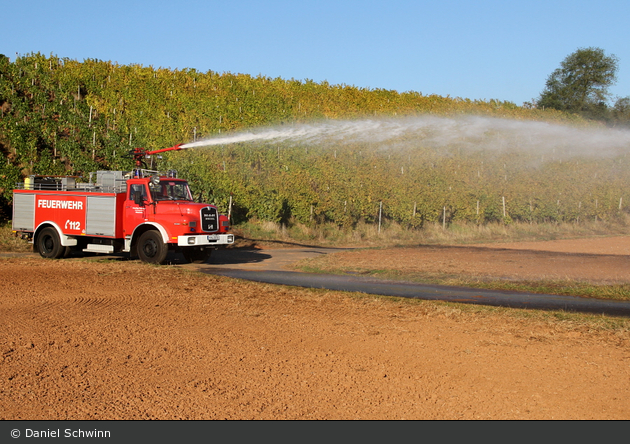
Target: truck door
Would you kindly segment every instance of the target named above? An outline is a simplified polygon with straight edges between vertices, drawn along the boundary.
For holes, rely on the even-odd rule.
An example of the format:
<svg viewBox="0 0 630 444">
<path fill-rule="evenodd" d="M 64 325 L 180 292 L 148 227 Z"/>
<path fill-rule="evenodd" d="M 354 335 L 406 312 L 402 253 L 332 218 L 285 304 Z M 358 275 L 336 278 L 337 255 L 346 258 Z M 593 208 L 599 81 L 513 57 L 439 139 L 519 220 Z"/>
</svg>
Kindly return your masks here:
<svg viewBox="0 0 630 444">
<path fill-rule="evenodd" d="M 136 227 L 148 220 L 149 202 L 149 195 L 145 184 L 141 183 L 142 184 L 129 184 L 127 198 L 125 202 L 125 212 L 123 226 L 123 231 L 126 236 L 131 235 Z"/>
</svg>

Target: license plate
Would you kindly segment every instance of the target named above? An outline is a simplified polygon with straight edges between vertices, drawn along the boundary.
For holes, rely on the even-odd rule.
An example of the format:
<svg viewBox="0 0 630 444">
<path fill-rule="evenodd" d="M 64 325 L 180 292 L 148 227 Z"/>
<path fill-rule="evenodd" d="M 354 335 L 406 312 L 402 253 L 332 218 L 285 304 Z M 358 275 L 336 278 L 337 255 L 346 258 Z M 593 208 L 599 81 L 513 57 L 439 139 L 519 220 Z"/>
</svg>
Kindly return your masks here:
<svg viewBox="0 0 630 444">
<path fill-rule="evenodd" d="M 220 236 L 218 235 L 208 235 L 207 238 L 208 241 L 218 241 L 220 238 Z"/>
</svg>

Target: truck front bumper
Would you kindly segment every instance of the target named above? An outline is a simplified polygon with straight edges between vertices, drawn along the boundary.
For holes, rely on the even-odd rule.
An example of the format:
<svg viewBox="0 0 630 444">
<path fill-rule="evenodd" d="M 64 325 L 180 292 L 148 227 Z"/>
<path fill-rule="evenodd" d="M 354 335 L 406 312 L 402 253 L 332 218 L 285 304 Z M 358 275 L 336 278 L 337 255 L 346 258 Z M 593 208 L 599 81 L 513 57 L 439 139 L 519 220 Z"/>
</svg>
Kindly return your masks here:
<svg viewBox="0 0 630 444">
<path fill-rule="evenodd" d="M 228 245 L 234 242 L 234 234 L 211 234 L 209 235 L 188 235 L 178 236 L 177 241 L 177 245 L 182 247 L 189 246 L 211 246 Z"/>
</svg>

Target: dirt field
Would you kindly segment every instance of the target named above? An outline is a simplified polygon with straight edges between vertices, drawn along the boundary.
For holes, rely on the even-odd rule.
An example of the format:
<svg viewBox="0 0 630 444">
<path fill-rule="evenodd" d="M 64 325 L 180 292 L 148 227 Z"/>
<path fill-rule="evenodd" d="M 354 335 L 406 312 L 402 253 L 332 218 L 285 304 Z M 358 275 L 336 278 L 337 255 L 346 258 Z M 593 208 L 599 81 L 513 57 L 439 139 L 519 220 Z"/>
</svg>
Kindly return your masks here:
<svg viewBox="0 0 630 444">
<path fill-rule="evenodd" d="M 580 324 L 548 317 L 509 316 L 500 310 L 460 309 L 438 303 L 390 300 L 318 290 L 308 290 L 255 284 L 200 274 L 177 266 L 153 267 L 133 261 L 44 260 L 37 257 L 0 258 L 0 419 L 630 419 L 630 334 L 627 329 L 595 330 Z M 579 241 L 560 241 L 541 244 L 493 245 L 487 250 L 477 248 L 435 249 L 427 248 L 361 252 L 361 260 L 389 266 L 417 266 L 509 277 L 521 271 L 563 275 L 572 269 L 578 277 L 597 269 L 592 278 L 601 281 L 628 280 L 628 272 L 607 262 L 616 258 L 622 265 L 630 252 L 630 237 Z M 544 255 L 551 259 L 541 268 L 537 268 Z"/>
</svg>

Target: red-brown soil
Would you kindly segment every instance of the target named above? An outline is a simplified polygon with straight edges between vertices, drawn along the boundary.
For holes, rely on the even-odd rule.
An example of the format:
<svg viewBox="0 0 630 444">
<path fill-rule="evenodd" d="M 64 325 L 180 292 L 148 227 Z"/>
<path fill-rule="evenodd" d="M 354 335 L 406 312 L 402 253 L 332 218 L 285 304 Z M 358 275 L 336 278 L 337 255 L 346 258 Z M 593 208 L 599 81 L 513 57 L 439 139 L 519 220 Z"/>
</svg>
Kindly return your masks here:
<svg viewBox="0 0 630 444">
<path fill-rule="evenodd" d="M 501 309 L 460 308 L 432 302 L 402 301 L 325 291 L 256 284 L 199 274 L 188 268 L 150 266 L 133 261 L 46 260 L 31 256 L 0 258 L 0 419 L 507 419 L 630 419 L 630 333 L 623 327 L 607 330 L 550 316 L 514 316 Z M 592 241 L 566 241 L 533 245 L 490 245 L 491 249 L 467 248 L 445 249 L 419 260 L 417 255 L 430 248 L 362 251 L 360 256 L 368 263 L 372 254 L 384 266 L 434 268 L 509 277 L 525 269 L 537 274 L 564 276 L 570 268 L 580 278 L 599 266 L 597 273 L 588 276 L 601 281 L 627 280 L 624 269 L 600 265 L 613 256 L 625 262 L 630 238 L 609 238 Z M 531 263 L 534 250 L 556 251 L 544 267 Z M 514 262 L 506 261 L 501 251 L 511 251 Z M 567 269 L 560 270 L 571 258 L 575 259 Z"/>
</svg>

